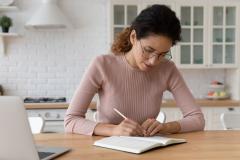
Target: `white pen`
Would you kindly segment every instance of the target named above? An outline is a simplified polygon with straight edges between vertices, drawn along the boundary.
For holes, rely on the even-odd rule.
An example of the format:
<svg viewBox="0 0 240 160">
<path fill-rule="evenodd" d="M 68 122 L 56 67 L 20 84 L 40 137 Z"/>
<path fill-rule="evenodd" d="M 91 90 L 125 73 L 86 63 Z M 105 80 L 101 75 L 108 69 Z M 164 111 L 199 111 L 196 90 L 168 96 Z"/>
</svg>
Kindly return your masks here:
<svg viewBox="0 0 240 160">
<path fill-rule="evenodd" d="M 119 111 L 115 108 L 112 109 L 122 117 L 125 119 L 127 119 L 127 117 L 125 116 Z"/>
</svg>

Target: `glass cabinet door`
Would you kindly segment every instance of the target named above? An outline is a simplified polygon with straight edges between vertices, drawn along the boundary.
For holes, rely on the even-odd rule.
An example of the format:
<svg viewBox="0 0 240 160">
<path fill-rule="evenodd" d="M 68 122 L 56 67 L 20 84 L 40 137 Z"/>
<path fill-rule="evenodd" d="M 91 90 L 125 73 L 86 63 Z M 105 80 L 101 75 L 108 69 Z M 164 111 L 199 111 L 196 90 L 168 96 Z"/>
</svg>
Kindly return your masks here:
<svg viewBox="0 0 240 160">
<path fill-rule="evenodd" d="M 136 4 L 113 4 L 112 7 L 112 15 L 113 13 L 112 20 L 113 24 L 112 25 L 113 32 L 112 37 L 113 35 L 112 40 L 116 37 L 119 32 L 120 32 L 125 28 L 129 26 L 136 17 L 138 13 L 139 9 L 138 5 Z"/>
<path fill-rule="evenodd" d="M 212 29 L 212 59 L 211 63 L 214 64 L 235 64 L 236 62 L 235 56 L 236 54 L 235 48 L 236 46 L 236 36 L 235 38 L 236 32 L 236 7 L 232 6 L 214 6 L 212 12 L 213 10 Z"/>
<path fill-rule="evenodd" d="M 187 6 L 180 6 L 180 20 L 182 28 L 181 38 L 182 38 L 181 42 L 179 43 L 180 51 L 180 56 L 179 60 L 180 66 L 183 65 L 203 65 L 204 63 L 204 11 L 204 7 L 202 6 L 189 6 L 185 5 Z"/>
</svg>

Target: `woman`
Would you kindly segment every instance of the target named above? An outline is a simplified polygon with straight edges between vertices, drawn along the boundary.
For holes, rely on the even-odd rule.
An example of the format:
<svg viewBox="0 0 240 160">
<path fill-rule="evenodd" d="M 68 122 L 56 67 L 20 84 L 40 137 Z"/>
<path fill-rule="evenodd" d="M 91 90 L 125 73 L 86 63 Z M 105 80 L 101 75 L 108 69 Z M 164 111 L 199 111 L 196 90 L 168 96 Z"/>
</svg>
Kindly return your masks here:
<svg viewBox="0 0 240 160">
<path fill-rule="evenodd" d="M 170 48 L 180 40 L 181 26 L 174 12 L 164 5 L 153 5 L 140 13 L 133 22 L 131 26 L 119 34 L 112 46 L 112 54 L 98 56 L 90 65 L 73 97 L 65 118 L 65 128 L 66 132 L 90 135 L 96 135 L 109 136 L 116 135 L 139 136 L 152 136 L 160 133 L 165 134 L 203 130 L 204 126 L 204 117 L 199 107 L 195 102 L 193 97 L 178 70 L 172 61 Z M 163 92 L 169 90 L 173 95 L 183 114 L 183 119 L 176 121 L 164 123 L 160 123 L 155 119 L 159 113 Z M 100 103 L 97 107 L 97 122 L 95 122 L 85 119 L 85 114 L 90 103 L 95 93 L 99 94 Z M 117 109 L 128 118 L 124 119 L 115 112 L 113 108 Z"/>
</svg>

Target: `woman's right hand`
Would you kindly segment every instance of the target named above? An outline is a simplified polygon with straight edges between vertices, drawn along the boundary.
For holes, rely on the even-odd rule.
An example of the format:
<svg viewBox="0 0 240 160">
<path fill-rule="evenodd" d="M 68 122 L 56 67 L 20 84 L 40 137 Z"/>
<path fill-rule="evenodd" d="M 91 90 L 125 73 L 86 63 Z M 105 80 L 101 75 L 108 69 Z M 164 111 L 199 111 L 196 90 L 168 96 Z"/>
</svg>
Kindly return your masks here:
<svg viewBox="0 0 240 160">
<path fill-rule="evenodd" d="M 136 122 L 132 120 L 128 119 L 124 119 L 120 124 L 115 126 L 112 131 L 112 135 L 117 136 L 144 136 L 145 134 L 145 130 Z"/>
</svg>

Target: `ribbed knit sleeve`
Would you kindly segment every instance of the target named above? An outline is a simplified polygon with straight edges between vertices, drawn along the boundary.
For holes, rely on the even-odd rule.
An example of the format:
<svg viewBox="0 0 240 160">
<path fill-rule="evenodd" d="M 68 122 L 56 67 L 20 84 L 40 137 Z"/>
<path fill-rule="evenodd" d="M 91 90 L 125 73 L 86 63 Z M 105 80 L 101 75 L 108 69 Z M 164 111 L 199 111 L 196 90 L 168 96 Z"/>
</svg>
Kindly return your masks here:
<svg viewBox="0 0 240 160">
<path fill-rule="evenodd" d="M 181 127 L 181 131 L 179 132 L 185 132 L 203 130 L 205 125 L 204 117 L 199 106 L 195 102 L 194 98 L 186 85 L 179 71 L 173 63 L 170 73 L 168 80 L 167 79 L 168 85 L 168 89 L 173 95 L 176 101 L 177 106 L 180 107 L 181 111 L 183 115 L 183 119 L 179 120 L 178 123 L 179 121 Z"/>
<path fill-rule="evenodd" d="M 69 133 L 74 133 L 88 135 L 92 135 L 95 127 L 98 123 L 84 118 L 87 111 L 89 105 L 95 93 L 100 89 L 103 82 L 103 77 L 101 73 L 101 66 L 100 68 L 101 62 L 102 62 L 101 57 L 96 57 L 91 63 L 83 76 L 82 80 L 79 87 L 78 87 L 73 96 L 66 114 L 64 121 L 65 131 Z"/>
</svg>

